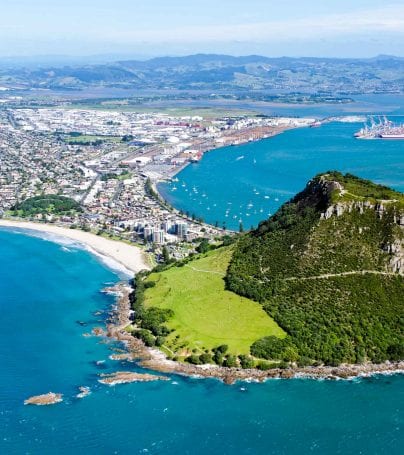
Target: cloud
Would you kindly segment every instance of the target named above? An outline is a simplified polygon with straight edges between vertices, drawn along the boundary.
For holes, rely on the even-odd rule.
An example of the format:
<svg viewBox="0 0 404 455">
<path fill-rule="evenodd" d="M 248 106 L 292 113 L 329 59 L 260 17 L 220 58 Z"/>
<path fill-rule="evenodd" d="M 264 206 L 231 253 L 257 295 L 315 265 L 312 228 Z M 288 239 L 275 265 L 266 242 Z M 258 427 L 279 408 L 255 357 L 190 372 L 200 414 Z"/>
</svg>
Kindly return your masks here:
<svg viewBox="0 0 404 455">
<path fill-rule="evenodd" d="M 146 41 L 151 43 L 162 42 L 213 42 L 217 41 L 222 42 L 234 40 L 262 42 L 277 41 L 287 41 L 295 39 L 317 39 L 347 35 L 365 35 L 384 32 L 404 35 L 404 6 L 399 5 L 392 7 L 360 11 L 350 13 L 327 15 L 321 17 L 259 22 L 245 24 L 204 26 L 186 26 L 154 30 L 146 30 L 124 31 L 117 33 L 111 30 L 110 37 L 127 42 L 133 42 Z"/>
<path fill-rule="evenodd" d="M 241 53 L 257 53 L 283 55 L 374 55 L 378 53 L 392 53 L 402 55 L 402 43 L 404 39 L 404 6 L 401 0 L 393 6 L 392 0 L 387 0 L 385 7 L 380 7 L 382 0 L 366 0 L 367 10 L 363 7 L 365 0 L 350 0 L 355 5 L 349 10 L 347 6 L 348 0 L 326 0 L 316 8 L 320 0 L 290 0 L 283 2 L 272 0 L 249 0 L 248 10 L 241 8 L 226 9 L 220 1 L 220 9 L 203 7 L 203 14 L 181 15 L 171 5 L 159 15 L 149 15 L 149 11 L 122 15 L 108 15 L 101 9 L 90 18 L 78 10 L 68 16 L 59 14 L 56 18 L 51 11 L 37 11 L 35 17 L 30 17 L 29 26 L 23 15 L 21 20 L 2 14 L 0 18 L 0 53 L 7 55 L 17 54 L 50 53 L 89 54 L 94 53 L 125 52 L 147 53 L 155 55 L 202 52 Z M 338 3 L 338 9 L 345 13 L 330 13 L 336 9 L 330 3 Z M 378 7 L 368 6 L 377 2 Z M 173 0 L 178 9 L 178 0 Z M 105 4 L 105 0 L 97 0 Z M 213 0 L 207 0 L 210 5 Z"/>
</svg>

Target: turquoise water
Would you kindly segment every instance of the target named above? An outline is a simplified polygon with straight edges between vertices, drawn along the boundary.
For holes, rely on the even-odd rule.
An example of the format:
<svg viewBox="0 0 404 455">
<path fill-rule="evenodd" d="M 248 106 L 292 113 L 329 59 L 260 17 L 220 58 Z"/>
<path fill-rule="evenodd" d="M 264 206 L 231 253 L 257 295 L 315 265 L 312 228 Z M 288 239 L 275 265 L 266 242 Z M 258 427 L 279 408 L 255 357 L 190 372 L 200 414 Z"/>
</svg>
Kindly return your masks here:
<svg viewBox="0 0 404 455">
<path fill-rule="evenodd" d="M 392 187 L 404 191 L 404 141 L 358 140 L 352 136 L 362 124 L 334 123 L 326 124 L 319 128 L 308 128 L 292 130 L 269 139 L 234 147 L 226 147 L 207 153 L 199 163 L 190 165 L 178 175 L 179 182 L 159 184 L 159 191 L 173 206 L 202 218 L 212 224 L 218 223 L 222 227 L 224 222 L 227 228 L 238 229 L 241 220 L 245 229 L 255 225 L 275 212 L 281 204 L 288 200 L 305 186 L 306 182 L 317 173 L 333 169 L 352 173 Z M 395 121 L 403 121 L 399 116 Z"/>
<path fill-rule="evenodd" d="M 404 392 L 402 376 L 383 376 L 352 381 L 275 380 L 262 384 L 248 384 L 227 386 L 215 380 L 202 380 L 172 376 L 169 382 L 121 385 L 112 388 L 97 383 L 97 375 L 101 372 L 137 369 L 135 364 L 107 360 L 115 344 L 102 344 L 98 338 L 81 336 L 102 322 L 102 317 L 93 315 L 97 311 L 107 311 L 114 301 L 98 291 L 106 285 L 119 279 L 117 274 L 109 270 L 91 255 L 73 244 L 60 244 L 0 229 L 0 366 L 0 454 L 138 454 L 299 454 L 306 453 L 329 454 L 398 454 L 404 442 L 402 405 Z M 65 402 L 49 407 L 32 407 L 23 405 L 24 398 L 52 390 L 65 394 Z M 91 386 L 92 394 L 81 400 L 74 398 L 79 385 Z M 88 323 L 84 328 L 75 321 Z M 105 360 L 104 364 L 96 366 L 98 360 Z"/>
</svg>

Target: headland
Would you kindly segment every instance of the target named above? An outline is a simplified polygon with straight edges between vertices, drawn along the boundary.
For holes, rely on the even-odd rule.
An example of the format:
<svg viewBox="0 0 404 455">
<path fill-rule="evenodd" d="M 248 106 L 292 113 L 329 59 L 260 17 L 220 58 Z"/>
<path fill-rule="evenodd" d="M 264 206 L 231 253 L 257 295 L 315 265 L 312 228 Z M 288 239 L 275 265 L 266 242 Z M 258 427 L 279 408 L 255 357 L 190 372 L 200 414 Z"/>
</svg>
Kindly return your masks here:
<svg viewBox="0 0 404 455">
<path fill-rule="evenodd" d="M 238 379 L 263 380 L 267 378 L 289 377 L 342 378 L 391 372 L 403 372 L 402 348 L 398 315 L 402 313 L 403 265 L 402 247 L 404 219 L 402 215 L 402 194 L 391 189 L 351 175 L 332 171 L 312 178 L 304 190 L 287 203 L 270 219 L 261 223 L 257 229 L 234 239 L 234 244 L 213 245 L 200 255 L 155 269 L 151 274 L 137 274 L 133 292 L 118 307 L 118 330 L 108 330 L 112 336 L 127 342 L 135 358 L 141 358 L 144 366 L 166 372 L 219 378 L 228 383 Z M 142 342 L 150 348 L 158 347 L 161 352 L 143 347 Z M 333 323 L 324 322 L 324 313 Z M 124 316 L 132 312 L 125 325 Z"/>
</svg>

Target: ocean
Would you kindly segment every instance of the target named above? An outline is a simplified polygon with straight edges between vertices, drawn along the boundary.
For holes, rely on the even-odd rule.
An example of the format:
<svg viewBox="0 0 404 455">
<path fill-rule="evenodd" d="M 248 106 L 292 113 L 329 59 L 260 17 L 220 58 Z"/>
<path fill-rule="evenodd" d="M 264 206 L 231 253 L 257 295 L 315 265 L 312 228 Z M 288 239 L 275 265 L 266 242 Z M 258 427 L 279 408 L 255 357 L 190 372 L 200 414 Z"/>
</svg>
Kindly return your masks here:
<svg viewBox="0 0 404 455">
<path fill-rule="evenodd" d="M 324 124 L 318 128 L 305 128 L 290 130 L 272 138 L 237 146 L 225 147 L 206 153 L 200 162 L 188 166 L 176 176 L 179 182 L 160 183 L 158 188 L 163 197 L 175 207 L 203 219 L 208 223 L 238 231 L 241 222 L 245 230 L 249 229 L 276 212 L 280 206 L 304 188 L 309 179 L 318 173 L 333 170 L 349 173 L 404 191 L 404 141 L 357 140 L 353 136 L 364 124 L 332 122 Z M 395 117 L 396 122 L 402 121 L 404 117 Z"/>
<path fill-rule="evenodd" d="M 105 267 L 100 260 L 73 243 L 55 238 L 44 239 L 0 228 L 0 365 L 0 454 L 7 454 L 176 454 L 299 454 L 306 453 L 331 454 L 399 454 L 404 443 L 402 404 L 404 397 L 403 376 L 381 376 L 345 381 L 311 380 L 307 379 L 271 380 L 263 384 L 240 383 L 230 386 L 213 379 L 187 378 L 171 374 L 169 382 L 139 383 L 109 387 L 98 383 L 99 374 L 121 370 L 140 370 L 134 363 L 112 361 L 108 357 L 120 346 L 114 342 L 105 343 L 100 338 L 82 336 L 101 324 L 115 300 L 99 291 L 104 287 L 126 277 Z M 64 393 L 64 402 L 51 406 L 23 406 L 24 398 L 49 391 Z M 92 394 L 82 399 L 75 398 L 79 386 L 89 386 Z"/>
</svg>

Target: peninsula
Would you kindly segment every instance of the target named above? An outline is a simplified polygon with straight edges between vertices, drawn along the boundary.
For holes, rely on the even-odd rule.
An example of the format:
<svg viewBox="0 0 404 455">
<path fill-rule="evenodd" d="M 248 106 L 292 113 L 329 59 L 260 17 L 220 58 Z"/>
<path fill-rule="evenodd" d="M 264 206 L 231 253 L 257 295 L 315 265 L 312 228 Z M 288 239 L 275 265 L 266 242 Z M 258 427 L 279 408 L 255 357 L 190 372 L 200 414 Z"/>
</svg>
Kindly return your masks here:
<svg viewBox="0 0 404 455">
<path fill-rule="evenodd" d="M 249 370 L 244 374 L 235 373 L 237 377 L 266 377 L 300 374 L 318 376 L 338 375 L 343 377 L 377 372 L 402 370 L 404 354 L 402 324 L 404 285 L 404 196 L 398 192 L 351 175 L 329 172 L 312 179 L 304 190 L 280 208 L 276 214 L 253 231 L 235 238 L 233 243 L 206 250 L 202 255 L 137 275 L 134 290 L 130 297 L 134 314 L 133 322 L 126 330 L 149 347 L 157 348 L 165 354 L 166 360 L 151 354 L 145 364 L 162 370 L 222 377 L 228 376 L 230 371 Z"/>
</svg>

